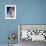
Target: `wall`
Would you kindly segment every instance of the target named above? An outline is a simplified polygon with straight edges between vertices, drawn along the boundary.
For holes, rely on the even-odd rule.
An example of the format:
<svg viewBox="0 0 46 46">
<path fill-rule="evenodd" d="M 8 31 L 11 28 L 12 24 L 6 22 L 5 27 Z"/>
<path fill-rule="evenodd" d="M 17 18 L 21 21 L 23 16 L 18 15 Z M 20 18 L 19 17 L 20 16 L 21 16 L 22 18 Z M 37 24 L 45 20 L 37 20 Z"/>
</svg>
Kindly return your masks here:
<svg viewBox="0 0 46 46">
<path fill-rule="evenodd" d="M 17 28 L 17 24 L 46 24 L 46 0 L 0 0 L 0 44 L 7 44 L 8 42 L 7 35 L 8 37 L 9 32 L 13 31 L 16 32 L 16 35 L 18 31 Z M 5 5 L 8 5 L 6 4 L 10 4 L 14 5 L 12 4 L 16 5 L 16 20 L 7 20 L 3 17 L 5 17 Z M 17 44 L 17 39 L 16 42 Z"/>
</svg>

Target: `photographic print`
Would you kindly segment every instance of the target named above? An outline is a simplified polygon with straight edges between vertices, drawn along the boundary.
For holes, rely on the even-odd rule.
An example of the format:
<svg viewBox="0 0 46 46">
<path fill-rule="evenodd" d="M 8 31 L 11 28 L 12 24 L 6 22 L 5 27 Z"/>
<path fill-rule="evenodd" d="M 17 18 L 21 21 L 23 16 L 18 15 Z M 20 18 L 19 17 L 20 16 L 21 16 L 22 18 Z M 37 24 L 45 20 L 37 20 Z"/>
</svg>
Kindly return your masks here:
<svg viewBox="0 0 46 46">
<path fill-rule="evenodd" d="M 5 19 L 16 19 L 16 5 L 5 5 Z"/>
<path fill-rule="evenodd" d="M 32 41 L 46 41 L 46 25 L 30 25 L 28 24 L 28 25 L 25 24 L 25 25 L 23 24 L 23 25 L 19 25 L 18 29 L 19 29 L 20 32 L 20 38 L 22 40 L 22 39 L 28 40 L 31 39 Z M 19 28 L 20 28 L 20 29 Z M 18 33 L 19 33 L 19 32 Z"/>
<path fill-rule="evenodd" d="M 35 43 L 36 43 L 36 44 L 40 42 L 40 43 L 43 42 L 41 43 L 46 42 L 46 25 L 38 25 L 34 24 L 36 25 L 32 24 L 19 24 L 18 27 L 18 41 L 20 44 L 18 45 L 23 46 L 30 46 Z"/>
</svg>

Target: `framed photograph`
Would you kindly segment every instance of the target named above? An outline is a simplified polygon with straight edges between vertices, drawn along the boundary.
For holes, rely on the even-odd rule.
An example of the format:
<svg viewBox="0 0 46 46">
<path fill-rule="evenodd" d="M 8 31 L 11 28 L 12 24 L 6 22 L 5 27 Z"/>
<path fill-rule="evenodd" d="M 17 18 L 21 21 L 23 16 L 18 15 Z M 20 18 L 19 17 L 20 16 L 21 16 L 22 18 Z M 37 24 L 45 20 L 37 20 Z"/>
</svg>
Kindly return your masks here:
<svg viewBox="0 0 46 46">
<path fill-rule="evenodd" d="M 18 27 L 18 40 L 20 43 L 21 40 L 25 40 L 38 41 L 46 41 L 46 25 L 42 24 L 44 25 L 40 24 L 41 25 L 37 24 L 19 24 Z"/>
<path fill-rule="evenodd" d="M 16 19 L 16 5 L 5 5 L 5 19 Z"/>
</svg>

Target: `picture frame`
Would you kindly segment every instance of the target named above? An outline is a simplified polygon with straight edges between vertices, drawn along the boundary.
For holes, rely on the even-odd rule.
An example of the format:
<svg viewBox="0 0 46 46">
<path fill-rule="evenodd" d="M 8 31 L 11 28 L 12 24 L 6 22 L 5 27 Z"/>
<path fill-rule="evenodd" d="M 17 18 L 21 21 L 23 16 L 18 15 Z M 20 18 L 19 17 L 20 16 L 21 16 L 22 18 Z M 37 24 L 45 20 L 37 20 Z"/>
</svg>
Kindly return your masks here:
<svg viewBox="0 0 46 46">
<path fill-rule="evenodd" d="M 46 24 L 18 24 L 18 42 L 22 42 L 20 41 L 25 40 L 38 41 L 46 41 Z M 26 31 L 25 33 L 24 35 L 24 31 Z M 26 38 L 24 37 L 27 36 Z M 28 33 L 27 31 L 28 29 Z"/>
<path fill-rule="evenodd" d="M 16 5 L 5 5 L 5 19 L 16 19 Z"/>
</svg>

